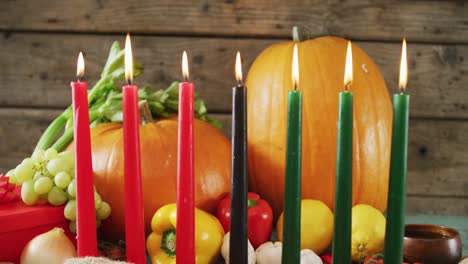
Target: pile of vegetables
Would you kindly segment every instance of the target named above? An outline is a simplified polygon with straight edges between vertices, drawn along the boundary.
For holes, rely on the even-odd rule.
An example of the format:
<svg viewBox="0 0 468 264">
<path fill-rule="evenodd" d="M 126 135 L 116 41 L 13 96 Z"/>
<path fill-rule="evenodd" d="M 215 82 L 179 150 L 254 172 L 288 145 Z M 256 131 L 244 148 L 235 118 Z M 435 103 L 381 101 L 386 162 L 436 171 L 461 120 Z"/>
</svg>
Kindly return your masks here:
<svg viewBox="0 0 468 264">
<path fill-rule="evenodd" d="M 21 198 L 25 204 L 30 205 L 48 203 L 55 206 L 65 205 L 64 212 L 65 217 L 70 220 L 70 231 L 76 231 L 76 216 L 74 154 L 70 145 L 73 140 L 73 123 L 72 106 L 69 106 L 57 117 L 52 121 L 39 140 L 31 157 L 23 160 L 17 167 L 6 174 L 8 180 L 0 187 L 6 190 L 0 192 L 0 199 L 8 201 L 15 197 L 11 189 L 15 185 L 22 185 Z M 99 79 L 88 95 L 91 129 L 100 128 L 104 124 L 116 125 L 122 123 L 122 91 L 117 82 L 124 80 L 124 51 L 120 47 L 118 42 L 113 42 L 107 60 Z M 144 106 L 147 113 L 145 121 L 153 123 L 141 129 L 142 133 L 154 125 L 152 118 L 168 118 L 178 113 L 178 82 L 173 82 L 168 88 L 156 91 L 148 87 L 141 87 L 138 94 L 140 103 Z M 96 176 L 95 201 L 97 226 L 111 215 L 111 207 L 115 208 L 115 217 L 123 217 L 123 205 L 120 201 L 116 202 L 111 198 L 109 203 L 104 200 L 111 197 L 116 193 L 115 184 L 101 183 L 99 171 Z M 215 130 L 221 126 L 218 121 L 207 116 L 207 109 L 203 101 L 196 94 L 194 111 L 196 118 L 211 125 L 208 130 Z M 93 150 L 103 153 L 102 148 L 110 149 L 114 144 L 102 144 L 96 148 L 95 143 L 101 140 L 93 140 Z M 98 168 L 103 162 L 103 158 L 94 152 L 93 166 Z M 134 75 L 139 76 L 144 68 L 136 63 L 134 67 Z M 119 238 L 123 240 L 123 224 L 117 226 Z M 222 139 L 221 147 L 229 148 L 227 140 Z M 151 131 L 147 138 L 154 138 L 158 132 Z M 148 212 L 153 212 L 163 203 L 167 202 L 167 199 L 160 203 L 157 208 L 149 208 Z M 176 141 L 171 138 L 169 145 L 176 146 Z M 118 180 L 112 178 L 111 183 L 123 184 Z M 164 162 L 167 158 L 168 154 L 163 156 L 157 154 Z M 142 137 L 143 144 L 151 145 L 145 142 L 146 137 Z M 98 190 L 102 190 L 105 197 L 103 200 L 101 194 Z M 154 171 L 158 169 L 151 166 L 150 170 Z M 154 152 L 147 156 L 155 157 Z M 115 171 L 110 171 L 109 174 L 115 175 Z M 144 153 L 146 146 L 142 146 Z M 228 155 L 221 155 L 221 159 Z M 228 185 L 221 183 L 221 187 Z M 173 130 L 174 135 L 178 134 Z"/>
<path fill-rule="evenodd" d="M 286 124 L 285 115 L 278 116 L 278 112 L 286 113 L 285 96 L 289 80 L 291 42 L 270 46 L 253 64 L 247 79 L 249 118 L 249 167 L 251 189 L 259 193 L 265 200 L 255 193 L 249 193 L 248 218 L 248 263 L 270 264 L 281 263 L 283 220 L 282 211 L 284 172 L 284 133 Z M 375 65 L 363 51 L 355 47 L 355 58 L 362 67 L 355 75 L 356 98 L 363 101 L 355 104 L 355 125 L 359 140 L 355 141 L 354 162 L 356 169 L 353 189 L 361 190 L 354 202 L 370 204 L 353 207 L 352 246 L 352 260 L 361 263 L 379 263 L 384 239 L 385 219 L 380 212 L 385 209 L 388 172 L 388 156 L 391 114 L 388 94 L 383 79 Z M 176 263 L 176 193 L 177 139 L 178 83 L 174 82 L 165 89 L 156 91 L 148 87 L 141 87 L 138 94 L 142 112 L 140 131 L 143 195 L 147 241 L 146 248 L 153 263 Z M 114 41 L 99 80 L 90 91 L 88 97 L 89 104 L 95 190 L 95 205 L 98 225 L 105 219 L 102 230 L 105 237 L 114 240 L 125 239 L 124 205 L 123 188 L 122 91 L 117 83 L 124 80 L 124 51 Z M 334 178 L 334 162 L 336 98 L 306 97 L 304 115 L 304 156 L 313 166 L 305 166 L 303 173 L 303 194 L 301 222 L 301 264 L 331 263 L 331 255 L 326 253 L 330 246 L 333 232 Z M 230 201 L 229 193 L 230 187 L 231 149 L 229 141 L 217 128 L 221 126 L 219 122 L 209 117 L 204 102 L 195 95 L 195 176 L 197 261 L 201 263 L 216 263 L 220 255 L 229 261 Z M 21 198 L 26 205 L 48 203 L 55 206 L 64 205 L 64 213 L 72 231 L 76 228 L 75 176 L 74 171 L 72 106 L 68 106 L 48 127 L 38 142 L 31 157 L 25 159 L 14 169 L 8 172 L 9 182 L 0 179 L 0 199 L 12 199 L 10 183 L 22 185 Z M 345 41 L 339 38 L 325 37 L 299 43 L 301 70 L 308 73 L 301 75 L 301 87 L 311 93 L 329 96 L 342 85 L 336 81 L 336 75 L 343 76 L 326 56 L 337 56 L 337 50 L 344 50 Z M 37 243 L 41 247 L 66 248 L 58 255 L 72 258 L 76 253 L 64 239 L 62 230 L 55 229 L 32 240 L 24 252 L 25 263 L 30 263 Z M 316 56 L 320 67 L 334 69 L 317 71 L 310 69 L 309 56 Z M 271 242 L 273 220 L 277 220 L 277 242 Z M 134 77 L 139 76 L 144 68 L 134 63 Z M 327 73 L 327 82 L 315 83 L 322 80 L 318 75 Z M 317 108 L 328 115 L 317 114 Z M 365 131 L 377 131 L 370 136 Z M 307 117 L 306 113 L 313 113 L 313 117 Z"/>
<path fill-rule="evenodd" d="M 104 222 L 101 230 L 104 238 L 115 240 L 125 239 L 125 220 L 124 196 L 115 193 L 124 193 L 124 181 L 123 168 L 124 164 L 122 114 L 122 97 L 120 85 L 115 83 L 124 79 L 123 52 L 117 42 L 113 44 L 99 81 L 89 92 L 92 150 L 94 182 L 101 196 L 112 207 L 112 212 L 108 220 Z M 178 82 L 173 82 L 168 88 L 156 91 L 148 87 L 139 88 L 139 97 L 142 121 L 140 125 L 140 151 L 143 193 L 143 203 L 145 214 L 145 227 L 147 236 L 151 231 L 150 225 L 152 214 L 162 206 L 176 201 L 177 155 L 177 139 L 178 121 L 176 116 L 178 109 Z M 196 206 L 213 213 L 219 200 L 230 189 L 230 142 L 218 128 L 222 125 L 208 116 L 206 106 L 196 92 L 194 110 L 196 119 L 194 120 L 195 188 Z M 39 149 L 45 147 L 42 142 L 49 143 L 59 127 L 65 123 L 65 131 L 52 145 L 59 149 L 65 146 L 72 150 L 70 138 L 71 132 L 67 126 L 71 120 L 64 121 L 68 116 L 67 110 L 51 124 L 52 129 L 46 131 L 38 144 Z M 138 76 L 142 71 L 142 67 L 135 63 L 134 75 Z M 55 121 L 60 125 L 54 126 Z"/>
<path fill-rule="evenodd" d="M 145 227 L 147 236 L 151 231 L 151 219 L 154 213 L 164 205 L 176 202 L 177 187 L 177 141 L 178 121 L 176 117 L 170 117 L 148 122 L 140 126 L 140 149 L 143 204 L 145 215 Z M 118 123 L 105 123 L 97 126 L 91 130 L 91 134 L 93 161 L 94 181 L 101 195 L 112 206 L 112 214 L 103 224 L 101 232 L 106 239 L 117 240 L 125 238 L 125 197 L 115 193 L 124 193 L 124 169 L 123 130 L 122 125 Z M 206 212 L 214 213 L 219 200 L 230 190 L 230 176 L 231 146 L 229 141 L 221 131 L 204 121 L 195 118 L 194 123 L 194 171 L 195 205 Z"/>
</svg>

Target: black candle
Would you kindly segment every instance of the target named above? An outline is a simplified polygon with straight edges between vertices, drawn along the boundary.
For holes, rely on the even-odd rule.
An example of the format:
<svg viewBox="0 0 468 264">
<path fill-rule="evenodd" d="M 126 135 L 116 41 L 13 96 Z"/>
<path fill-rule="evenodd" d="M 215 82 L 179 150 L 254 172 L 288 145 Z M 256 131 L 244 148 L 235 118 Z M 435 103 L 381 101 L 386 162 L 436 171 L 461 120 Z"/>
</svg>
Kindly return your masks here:
<svg viewBox="0 0 468 264">
<path fill-rule="evenodd" d="M 242 71 L 240 53 L 238 52 L 236 58 L 236 64 L 235 71 L 238 84 L 233 89 L 232 136 L 232 165 L 231 188 L 230 246 L 230 252 L 229 263 L 234 264 L 239 264 L 248 263 L 247 250 L 248 252 L 247 235 L 248 233 L 247 222 L 247 146 L 246 89 L 242 82 Z"/>
</svg>

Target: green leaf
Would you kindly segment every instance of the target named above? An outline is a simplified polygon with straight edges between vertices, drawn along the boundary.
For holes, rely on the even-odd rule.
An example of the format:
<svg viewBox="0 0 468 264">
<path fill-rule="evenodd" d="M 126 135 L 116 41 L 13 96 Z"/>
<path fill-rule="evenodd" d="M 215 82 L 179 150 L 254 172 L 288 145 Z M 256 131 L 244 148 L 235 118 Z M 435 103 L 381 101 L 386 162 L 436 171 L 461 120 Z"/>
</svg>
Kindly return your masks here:
<svg viewBox="0 0 468 264">
<path fill-rule="evenodd" d="M 148 100 L 152 101 L 156 101 L 162 103 L 164 103 L 169 96 L 164 90 L 159 90 L 151 94 L 148 98 Z"/>
<path fill-rule="evenodd" d="M 109 53 L 108 58 L 101 74 L 101 78 L 105 78 L 111 75 L 115 72 L 120 69 L 123 69 L 124 59 L 124 50 L 121 49 L 118 41 L 114 41 L 112 45 Z"/>
<path fill-rule="evenodd" d="M 179 90 L 178 89 L 179 83 L 175 81 L 176 82 L 171 83 L 171 84 L 166 90 L 166 91 L 170 98 L 176 98 L 177 100 L 178 96 L 179 92 L 178 92 Z"/>
<path fill-rule="evenodd" d="M 149 98 L 153 91 L 148 87 L 141 87 L 140 89 L 139 87 L 138 94 L 139 100 L 142 100 L 149 99 Z"/>
<path fill-rule="evenodd" d="M 165 113 L 165 106 L 159 102 L 155 101 L 150 101 L 152 102 L 148 102 L 148 104 L 150 108 L 152 115 L 155 116 L 161 115 Z"/>
<path fill-rule="evenodd" d="M 203 100 L 199 98 L 196 98 L 194 103 L 195 111 L 199 116 L 203 115 L 207 113 L 207 109 L 205 105 Z"/>
</svg>

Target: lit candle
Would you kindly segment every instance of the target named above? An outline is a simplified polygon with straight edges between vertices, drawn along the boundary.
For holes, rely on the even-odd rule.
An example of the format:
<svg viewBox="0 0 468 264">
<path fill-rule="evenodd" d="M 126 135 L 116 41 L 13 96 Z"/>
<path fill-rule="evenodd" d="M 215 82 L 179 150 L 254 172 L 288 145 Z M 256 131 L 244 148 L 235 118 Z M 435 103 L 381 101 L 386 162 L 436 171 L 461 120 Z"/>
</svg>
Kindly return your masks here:
<svg viewBox="0 0 468 264">
<path fill-rule="evenodd" d="M 247 216 L 247 143 L 246 91 L 246 87 L 242 84 L 242 70 L 240 53 L 238 52 L 236 57 L 235 74 L 238 85 L 233 87 L 232 116 L 232 164 L 231 193 L 230 238 L 230 252 L 237 252 L 230 255 L 229 263 L 248 263 L 247 251 L 248 249 L 247 238 L 248 231 Z"/>
<path fill-rule="evenodd" d="M 179 84 L 179 100 L 178 133 L 178 164 L 177 187 L 177 202 L 176 245 L 177 253 L 176 262 L 180 264 L 195 264 L 195 224 L 194 213 L 195 209 L 194 200 L 194 141 L 193 137 L 194 101 L 194 87 L 193 83 L 189 82 L 189 76 L 187 55 L 185 51 L 183 53 L 182 66 L 183 76 L 185 81 Z"/>
<path fill-rule="evenodd" d="M 288 91 L 288 104 L 287 135 L 286 158 L 285 184 L 284 207 L 283 243 L 282 254 L 282 264 L 300 264 L 300 236 L 301 202 L 301 162 L 302 120 L 302 91 L 297 90 L 299 79 L 299 68 L 297 44 L 294 44 L 292 66 L 292 77 L 294 90 Z"/>
<path fill-rule="evenodd" d="M 400 69 L 399 83 L 400 93 L 394 94 L 393 101 L 393 122 L 389 186 L 388 196 L 387 217 L 385 244 L 384 256 L 386 264 L 400 264 L 403 260 L 404 217 L 405 213 L 406 180 L 407 172 L 407 157 L 408 135 L 409 111 L 409 106 L 410 96 L 406 94 L 407 74 L 406 41 L 407 40 L 403 39 L 402 51 Z"/>
<path fill-rule="evenodd" d="M 87 82 L 80 82 L 84 74 L 84 61 L 82 53 L 80 51 L 77 66 L 77 82 L 71 82 L 73 101 L 74 137 L 75 142 L 74 146 L 75 154 L 76 195 L 77 217 L 77 242 L 78 256 L 82 257 L 87 256 L 97 256 L 96 211 L 95 213 L 92 160 L 90 133 L 89 114 L 87 94 Z"/>
<path fill-rule="evenodd" d="M 352 161 L 353 139 L 353 95 L 349 90 L 353 77 L 352 51 L 351 42 L 348 41 L 346 58 L 346 62 L 344 82 L 345 91 L 339 93 L 338 127 L 337 150 L 336 173 L 335 205 L 334 214 L 334 232 L 332 253 L 333 257 L 333 264 L 351 263 L 351 227 L 352 195 Z"/>
<path fill-rule="evenodd" d="M 126 249 L 127 261 L 136 264 L 146 264 L 144 217 L 142 197 L 141 163 L 140 156 L 139 122 L 138 93 L 138 87 L 132 84 L 133 73 L 132 52 L 130 38 L 129 34 L 127 34 L 125 46 L 125 76 L 128 84 L 122 88 L 123 98 L 123 120 L 124 154 L 124 172 L 125 194 L 125 215 Z"/>
</svg>

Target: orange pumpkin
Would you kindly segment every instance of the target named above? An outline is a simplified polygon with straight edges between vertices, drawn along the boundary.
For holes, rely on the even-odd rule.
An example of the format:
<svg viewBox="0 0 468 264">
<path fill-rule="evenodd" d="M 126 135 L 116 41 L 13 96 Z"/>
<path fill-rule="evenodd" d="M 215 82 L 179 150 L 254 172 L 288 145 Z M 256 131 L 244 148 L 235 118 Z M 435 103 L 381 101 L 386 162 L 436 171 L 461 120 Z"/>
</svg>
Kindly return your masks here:
<svg viewBox="0 0 468 264">
<path fill-rule="evenodd" d="M 178 123 L 176 118 L 170 118 L 140 126 L 141 161 L 145 220 L 145 224 L 147 235 L 150 231 L 151 216 L 162 206 L 176 201 L 177 149 L 177 135 Z M 93 128 L 91 132 L 93 158 L 94 180 L 97 188 L 103 199 L 111 205 L 112 211 L 110 218 L 103 222 L 102 230 L 106 238 L 115 239 L 124 239 L 125 230 L 124 185 L 123 129 L 121 124 L 111 123 L 106 123 Z M 195 161 L 195 201 L 197 207 L 213 213 L 221 197 L 230 191 L 230 144 L 228 140 L 220 131 L 203 121 L 195 120 L 194 125 L 194 133 L 195 145 L 194 149 Z"/>
<path fill-rule="evenodd" d="M 321 37 L 298 43 L 300 77 L 299 89 L 303 91 L 302 156 L 302 199 L 320 199 L 333 210 L 334 204 L 338 102 L 338 95 L 344 88 L 343 83 L 347 40 L 335 37 Z M 283 207 L 287 113 L 287 92 L 292 89 L 291 67 L 294 42 L 286 42 L 273 45 L 264 50 L 256 59 L 250 69 L 246 80 L 248 104 L 248 118 L 249 188 L 258 193 L 270 202 L 276 215 L 281 214 Z M 354 92 L 353 157 L 353 204 L 369 204 L 382 211 L 386 208 L 388 184 L 392 110 L 389 96 L 384 79 L 375 64 L 363 50 L 353 44 L 354 80 L 349 91 Z"/>
</svg>

